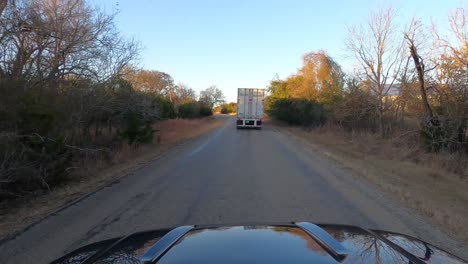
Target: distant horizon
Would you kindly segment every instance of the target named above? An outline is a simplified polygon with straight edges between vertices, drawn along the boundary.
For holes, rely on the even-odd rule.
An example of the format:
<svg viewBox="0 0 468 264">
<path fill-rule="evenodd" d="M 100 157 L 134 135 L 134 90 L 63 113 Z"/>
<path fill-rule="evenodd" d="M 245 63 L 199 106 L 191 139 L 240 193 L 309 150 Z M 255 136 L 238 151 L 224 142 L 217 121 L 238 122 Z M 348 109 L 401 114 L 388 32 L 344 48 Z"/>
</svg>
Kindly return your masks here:
<svg viewBox="0 0 468 264">
<path fill-rule="evenodd" d="M 198 92 L 214 84 L 223 91 L 227 102 L 236 102 L 237 88 L 266 88 L 270 81 L 277 76 L 282 79 L 294 74 L 302 64 L 302 56 L 310 51 L 324 50 L 341 65 L 346 72 L 351 71 L 353 63 L 346 55 L 344 42 L 347 36 L 348 27 L 365 23 L 370 12 L 386 6 L 387 1 L 374 1 L 368 0 L 344 4 L 339 1 L 316 2 L 302 1 L 248 1 L 224 2 L 209 0 L 195 2 L 189 1 L 156 1 L 146 0 L 137 2 L 120 0 L 92 0 L 91 3 L 110 12 L 119 10 L 116 20 L 118 27 L 126 37 L 134 37 L 143 44 L 140 67 L 165 72 L 171 75 L 177 83 L 184 83 Z M 421 18 L 427 26 L 432 22 L 445 30 L 449 11 L 468 5 L 463 1 L 434 1 L 429 4 L 422 0 L 411 1 L 397 0 L 390 3 L 398 12 L 397 21 L 403 26 L 414 16 Z"/>
</svg>

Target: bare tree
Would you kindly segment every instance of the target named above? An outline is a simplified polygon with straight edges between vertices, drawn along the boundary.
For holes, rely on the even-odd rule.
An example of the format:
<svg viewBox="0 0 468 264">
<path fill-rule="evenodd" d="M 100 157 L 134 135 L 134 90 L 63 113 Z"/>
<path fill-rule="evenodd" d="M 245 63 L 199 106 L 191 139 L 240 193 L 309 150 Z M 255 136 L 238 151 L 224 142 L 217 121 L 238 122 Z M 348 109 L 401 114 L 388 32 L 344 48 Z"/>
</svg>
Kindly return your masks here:
<svg viewBox="0 0 468 264">
<path fill-rule="evenodd" d="M 438 31 L 435 25 L 433 31 L 437 41 L 436 45 L 440 48 L 442 48 L 445 54 L 450 54 L 454 58 L 456 63 L 462 64 L 466 67 L 468 67 L 468 24 L 467 11 L 463 8 L 457 8 L 449 14 L 448 18 L 449 26 L 450 24 L 449 36 L 442 36 Z"/>
<path fill-rule="evenodd" d="M 0 26 L 0 76 L 16 79 L 22 78 L 27 79 L 49 80 L 77 76 L 81 78 L 92 78 L 100 81 L 109 79 L 121 71 L 124 67 L 137 58 L 139 45 L 136 41 L 123 39 L 119 34 L 114 25 L 114 14 L 108 15 L 98 10 L 92 8 L 83 0 L 65 0 L 61 1 L 49 0 L 15 0 L 6 5 Z"/>
<path fill-rule="evenodd" d="M 409 28 L 404 32 L 404 37 L 407 42 L 409 49 L 410 55 L 414 62 L 417 73 L 418 80 L 422 102 L 424 109 L 429 120 L 433 120 L 433 112 L 428 100 L 427 94 L 427 90 L 425 86 L 425 74 L 426 70 L 423 58 L 419 55 L 416 40 L 418 34 L 422 35 L 421 30 L 421 22 L 417 20 L 413 19 L 410 24 Z"/>
<path fill-rule="evenodd" d="M 408 46 L 410 57 L 413 61 L 417 79 L 414 83 L 418 87 L 419 93 L 418 104 L 421 104 L 424 111 L 421 131 L 424 136 L 426 146 L 430 149 L 436 151 L 442 149 L 457 150 L 462 149 L 464 144 L 466 145 L 467 118 L 468 114 L 466 104 L 468 96 L 468 67 L 465 60 L 468 55 L 468 35 L 466 25 L 466 18 L 462 9 L 458 9 L 449 15 L 450 31 L 452 37 L 441 38 L 437 30 L 433 29 L 435 39 L 434 44 L 426 33 L 421 22 L 413 19 L 403 34 Z M 424 51 L 428 46 L 432 48 L 430 53 Z"/>
<path fill-rule="evenodd" d="M 204 102 L 205 103 L 212 108 L 217 105 L 224 102 L 225 98 L 223 93 L 220 89 L 213 85 L 204 90 L 200 92 L 200 101 Z"/>
<path fill-rule="evenodd" d="M 434 47 L 436 54 L 434 59 L 439 64 L 435 75 L 437 83 L 434 87 L 438 95 L 437 101 L 438 107 L 438 118 L 444 133 L 435 143 L 442 147 L 453 146 L 451 149 L 465 149 L 468 153 L 468 145 L 467 141 L 468 135 L 468 109 L 467 105 L 468 99 L 468 28 L 467 13 L 464 8 L 458 8 L 449 13 L 448 20 L 450 26 L 447 31 L 447 35 L 440 33 L 438 29 L 434 26 L 433 31 L 436 41 Z"/>
<path fill-rule="evenodd" d="M 438 76 L 437 77 L 439 82 L 444 86 L 456 89 L 462 89 L 462 93 L 467 91 L 463 91 L 463 87 L 468 86 L 468 80 L 467 76 L 468 70 L 468 26 L 466 9 L 458 8 L 450 13 L 448 17 L 450 28 L 448 31 L 448 35 L 442 35 L 437 28 L 433 25 L 433 33 L 436 40 L 435 42 L 434 49 L 439 53 L 434 57 L 440 65 L 437 71 Z"/>
<path fill-rule="evenodd" d="M 179 104 L 187 102 L 196 101 L 196 91 L 189 87 L 187 84 L 179 83 L 175 88 L 175 97 L 174 102 L 177 104 Z"/>
<path fill-rule="evenodd" d="M 384 125 L 384 116 L 389 107 L 387 97 L 388 93 L 394 86 L 397 79 L 401 72 L 404 59 L 403 53 L 404 51 L 403 39 L 398 29 L 395 21 L 396 13 L 392 7 L 388 7 L 371 14 L 367 22 L 364 26 L 349 28 L 349 35 L 346 46 L 352 57 L 356 59 L 359 64 L 361 72 L 361 78 L 370 83 L 369 88 L 377 98 L 377 112 L 379 116 L 379 130 L 383 136 L 385 132 Z"/>
</svg>

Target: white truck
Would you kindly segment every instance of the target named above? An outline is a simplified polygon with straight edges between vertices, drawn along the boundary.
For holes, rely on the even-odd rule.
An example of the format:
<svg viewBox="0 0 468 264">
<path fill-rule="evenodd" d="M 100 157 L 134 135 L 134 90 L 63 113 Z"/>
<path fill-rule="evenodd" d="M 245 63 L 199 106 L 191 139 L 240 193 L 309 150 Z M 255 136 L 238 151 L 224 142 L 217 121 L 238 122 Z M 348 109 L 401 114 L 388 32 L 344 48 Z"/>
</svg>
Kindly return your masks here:
<svg viewBox="0 0 468 264">
<path fill-rule="evenodd" d="M 237 120 L 236 122 L 237 128 L 248 127 L 257 128 L 261 129 L 263 121 L 264 109 L 264 103 L 265 89 L 249 88 L 238 88 L 237 114 Z"/>
</svg>

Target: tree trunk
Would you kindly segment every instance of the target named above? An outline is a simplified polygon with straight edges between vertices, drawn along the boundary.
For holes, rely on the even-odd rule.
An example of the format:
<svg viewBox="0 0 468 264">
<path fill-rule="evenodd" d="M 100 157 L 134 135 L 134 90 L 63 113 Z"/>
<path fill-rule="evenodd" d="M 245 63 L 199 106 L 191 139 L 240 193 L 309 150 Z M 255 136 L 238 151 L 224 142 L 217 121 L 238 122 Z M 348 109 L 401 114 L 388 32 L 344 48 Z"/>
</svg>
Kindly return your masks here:
<svg viewBox="0 0 468 264">
<path fill-rule="evenodd" d="M 382 139 L 383 138 L 385 137 L 384 123 L 383 112 L 380 108 L 379 110 L 379 128 Z"/>
<path fill-rule="evenodd" d="M 385 99 L 380 94 L 377 108 L 378 120 L 378 131 L 382 138 L 384 138 L 385 134 L 384 129 L 384 115 L 383 100 Z"/>
<path fill-rule="evenodd" d="M 432 120 L 433 118 L 433 113 L 428 101 L 424 82 L 424 66 L 422 62 L 421 63 L 420 58 L 417 52 L 416 48 L 412 42 L 410 44 L 410 52 L 415 64 L 418 75 L 419 85 L 422 99 L 425 111 L 429 119 Z"/>
</svg>

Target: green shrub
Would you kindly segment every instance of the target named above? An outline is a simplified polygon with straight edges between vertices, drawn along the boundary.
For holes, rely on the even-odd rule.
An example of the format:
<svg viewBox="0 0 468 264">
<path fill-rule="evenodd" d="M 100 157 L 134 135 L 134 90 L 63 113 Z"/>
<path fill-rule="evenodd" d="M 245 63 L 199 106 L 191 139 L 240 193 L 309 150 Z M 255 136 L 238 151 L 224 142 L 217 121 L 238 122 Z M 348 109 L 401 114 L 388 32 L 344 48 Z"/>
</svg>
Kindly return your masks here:
<svg viewBox="0 0 468 264">
<path fill-rule="evenodd" d="M 193 118 L 204 117 L 209 116 L 213 114 L 213 112 L 212 108 L 202 102 L 192 101 L 191 102 L 187 102 L 180 105 L 178 111 L 178 116 L 181 118 Z"/>
<path fill-rule="evenodd" d="M 198 103 L 194 101 L 190 102 L 187 102 L 180 105 L 178 111 L 178 116 L 181 118 L 193 118 L 198 117 L 200 111 Z"/>
<path fill-rule="evenodd" d="M 176 118 L 177 115 L 176 114 L 175 108 L 173 103 L 166 99 L 161 97 L 158 97 L 157 100 L 156 100 L 160 110 L 160 115 L 162 119 L 169 119 Z"/>
<path fill-rule="evenodd" d="M 284 98 L 280 99 L 272 99 L 268 100 L 268 104 L 267 111 L 269 115 L 280 120 L 287 122 L 292 125 L 319 126 L 324 124 L 326 120 L 324 109 L 322 104 L 304 99 L 288 98 Z"/>
<path fill-rule="evenodd" d="M 212 108 L 206 105 L 202 104 L 200 105 L 199 116 L 204 117 L 213 115 L 213 113 Z"/>
<path fill-rule="evenodd" d="M 133 112 L 125 114 L 125 119 L 126 121 L 124 125 L 123 129 L 119 130 L 118 133 L 120 137 L 128 141 L 129 144 L 142 143 L 149 143 L 152 141 L 155 130 L 151 128 L 151 123 L 145 120 L 141 114 Z"/>
<path fill-rule="evenodd" d="M 33 94 L 29 94 L 19 98 L 20 106 L 18 113 L 19 113 L 18 127 L 22 133 L 26 134 L 31 133 L 37 133 L 41 135 L 48 135 L 50 131 L 54 128 L 54 122 L 56 119 L 56 114 L 53 109 L 53 106 L 46 102 L 42 102 L 36 99 Z"/>
<path fill-rule="evenodd" d="M 462 118 L 458 119 L 453 118 L 451 119 L 444 116 L 436 116 L 433 120 L 428 122 L 422 126 L 421 133 L 424 145 L 428 150 L 434 152 L 438 152 L 442 150 L 455 151 L 463 151 L 468 152 L 468 145 L 466 144 L 465 133 L 467 120 Z"/>
</svg>

